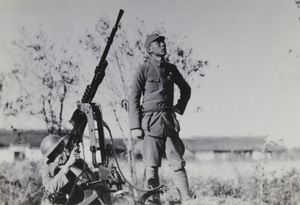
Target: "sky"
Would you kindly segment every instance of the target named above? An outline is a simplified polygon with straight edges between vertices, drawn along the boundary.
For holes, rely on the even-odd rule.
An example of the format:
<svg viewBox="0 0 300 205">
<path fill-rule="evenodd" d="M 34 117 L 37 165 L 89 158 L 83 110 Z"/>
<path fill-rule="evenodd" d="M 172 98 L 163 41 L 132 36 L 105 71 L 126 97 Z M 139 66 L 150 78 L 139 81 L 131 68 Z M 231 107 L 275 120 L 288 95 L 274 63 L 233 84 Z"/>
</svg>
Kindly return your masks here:
<svg viewBox="0 0 300 205">
<path fill-rule="evenodd" d="M 48 37 L 60 43 L 66 35 L 73 36 L 80 35 L 88 27 L 92 28 L 99 17 L 104 14 L 114 21 L 120 8 L 125 11 L 122 20 L 123 28 L 136 29 L 137 18 L 144 21 L 149 33 L 160 25 L 164 25 L 169 35 L 188 36 L 184 42 L 187 46 L 193 48 L 198 57 L 208 60 L 209 66 L 205 72 L 205 77 L 201 79 L 200 88 L 192 90 L 192 97 L 187 108 L 186 115 L 179 117 L 182 137 L 203 136 L 268 136 L 268 139 L 276 141 L 283 138 L 283 143 L 289 147 L 300 146 L 300 56 L 300 9 L 293 0 L 228 0 L 224 1 L 210 0 L 154 0 L 150 1 L 140 0 L 45 0 L 0 0 L 0 72 L 11 66 L 16 59 L 15 50 L 11 43 L 15 39 L 20 38 L 19 30 L 23 25 L 34 30 L 42 26 L 47 31 Z M 195 105 L 201 105 L 201 112 L 192 112 Z M 27 120 L 24 124 L 28 126 L 37 123 Z M 6 124 L 4 117 L 0 116 L 2 127 Z"/>
</svg>

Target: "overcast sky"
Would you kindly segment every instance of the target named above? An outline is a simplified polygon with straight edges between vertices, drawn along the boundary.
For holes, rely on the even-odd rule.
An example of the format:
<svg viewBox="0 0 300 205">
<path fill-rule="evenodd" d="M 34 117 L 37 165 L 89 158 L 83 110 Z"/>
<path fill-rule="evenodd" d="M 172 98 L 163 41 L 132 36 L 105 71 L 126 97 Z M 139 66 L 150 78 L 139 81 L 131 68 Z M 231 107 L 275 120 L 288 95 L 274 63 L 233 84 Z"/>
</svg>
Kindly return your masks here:
<svg viewBox="0 0 300 205">
<path fill-rule="evenodd" d="M 153 0 L 149 1 L 133 0 L 117 0 L 111 1 L 91 0 L 0 0 L 0 25 L 1 29 L 0 60 L 0 70 L 11 66 L 15 58 L 14 49 L 11 44 L 12 40 L 20 37 L 18 30 L 23 26 L 37 30 L 42 25 L 48 33 L 48 37 L 59 42 L 67 35 L 75 36 L 87 28 L 92 28 L 99 17 L 104 14 L 114 21 L 119 9 L 124 9 L 125 13 L 122 19 L 123 28 L 135 28 L 137 18 L 145 21 L 149 33 L 159 25 L 164 25 L 169 33 L 183 36 L 187 35 L 186 44 L 194 49 L 198 56 L 209 61 L 210 66 L 201 82 L 201 88 L 193 91 L 190 105 L 187 109 L 188 115 L 179 118 L 182 126 L 182 136 L 268 136 L 275 140 L 282 138 L 288 146 L 300 146 L 300 57 L 300 12 L 294 0 L 229 0 L 225 1 L 209 0 Z M 191 109 L 197 103 L 201 105 L 201 112 L 193 113 Z"/>
</svg>

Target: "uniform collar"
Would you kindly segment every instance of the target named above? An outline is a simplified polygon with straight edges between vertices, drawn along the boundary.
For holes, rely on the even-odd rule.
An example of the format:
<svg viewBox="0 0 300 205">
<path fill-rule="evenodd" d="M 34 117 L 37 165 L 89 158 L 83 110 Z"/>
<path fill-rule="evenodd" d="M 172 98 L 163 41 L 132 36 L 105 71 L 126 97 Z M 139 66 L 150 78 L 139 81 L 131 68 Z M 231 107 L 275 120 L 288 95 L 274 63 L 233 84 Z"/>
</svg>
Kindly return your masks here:
<svg viewBox="0 0 300 205">
<path fill-rule="evenodd" d="M 156 66 L 160 67 L 164 62 L 163 58 L 161 61 L 159 61 L 153 58 L 151 58 L 150 62 L 155 66 Z"/>
</svg>

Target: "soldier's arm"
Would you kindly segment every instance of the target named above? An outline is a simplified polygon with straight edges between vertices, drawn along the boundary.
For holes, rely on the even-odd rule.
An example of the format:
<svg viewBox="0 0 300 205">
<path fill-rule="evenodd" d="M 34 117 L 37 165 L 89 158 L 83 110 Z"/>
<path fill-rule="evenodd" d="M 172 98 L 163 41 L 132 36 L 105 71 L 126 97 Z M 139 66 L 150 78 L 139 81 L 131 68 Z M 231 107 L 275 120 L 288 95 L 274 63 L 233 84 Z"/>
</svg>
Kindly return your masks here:
<svg viewBox="0 0 300 205">
<path fill-rule="evenodd" d="M 133 79 L 133 81 L 131 87 L 131 91 L 129 97 L 129 110 L 130 126 L 131 130 L 137 129 L 141 129 L 141 107 L 140 102 L 142 94 L 144 91 L 145 79 L 145 75 L 144 77 L 142 66 L 138 67 Z"/>
<path fill-rule="evenodd" d="M 58 192 L 60 188 L 61 188 L 68 183 L 69 180 L 63 170 L 61 170 L 53 177 L 51 176 L 51 172 L 54 172 L 54 170 L 52 171 L 49 169 L 54 169 L 55 167 L 50 164 L 51 165 L 44 164 L 41 169 L 41 171 L 42 181 L 45 188 L 49 193 L 54 193 Z"/>
<path fill-rule="evenodd" d="M 179 87 L 180 91 L 180 96 L 178 100 L 176 105 L 175 106 L 178 111 L 178 113 L 182 115 L 184 112 L 186 108 L 188 102 L 191 96 L 191 88 L 189 85 L 185 80 L 176 67 L 174 66 L 173 70 L 173 74 L 175 78 L 175 84 Z"/>
</svg>

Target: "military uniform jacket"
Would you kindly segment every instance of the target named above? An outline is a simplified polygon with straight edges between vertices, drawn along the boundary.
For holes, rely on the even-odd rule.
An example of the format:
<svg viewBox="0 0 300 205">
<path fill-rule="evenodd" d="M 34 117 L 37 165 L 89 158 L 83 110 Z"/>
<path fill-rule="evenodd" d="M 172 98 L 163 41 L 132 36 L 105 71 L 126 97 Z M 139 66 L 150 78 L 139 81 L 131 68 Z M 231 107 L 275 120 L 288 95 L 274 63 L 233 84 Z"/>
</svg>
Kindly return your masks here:
<svg viewBox="0 0 300 205">
<path fill-rule="evenodd" d="M 170 135 L 177 134 L 180 130 L 178 122 L 175 115 L 171 110 L 174 103 L 174 84 L 176 84 L 180 90 L 180 96 L 175 106 L 179 109 L 181 115 L 183 114 L 191 95 L 191 89 L 180 73 L 175 65 L 163 61 L 160 62 L 152 58 L 137 68 L 131 88 L 129 99 L 129 107 L 130 125 L 131 129 L 142 129 L 149 135 L 160 137 L 164 135 Z"/>
<path fill-rule="evenodd" d="M 45 185 L 45 190 L 49 192 L 50 193 L 55 193 L 59 191 L 61 187 L 65 186 L 69 181 L 69 180 L 63 171 L 55 171 L 60 169 L 59 168 L 59 167 L 53 162 L 49 164 L 45 163 L 44 163 L 41 169 L 41 174 L 43 182 L 44 187 Z"/>
<path fill-rule="evenodd" d="M 72 198 L 70 202 L 72 204 L 76 204 L 82 201 L 84 197 L 84 191 L 78 186 L 73 187 L 75 180 L 76 176 L 71 170 L 66 175 L 57 164 L 53 162 L 49 163 L 45 162 L 42 166 L 40 171 L 42 178 L 42 182 L 45 188 L 46 196 L 48 199 L 46 198 L 44 203 L 49 204 L 50 197 L 56 200 L 51 204 L 61 204 L 66 202 L 66 194 L 70 194 L 73 188 L 73 194 Z M 76 169 L 78 174 L 82 171 L 82 167 L 85 162 L 81 159 L 78 159 L 70 169 Z"/>
</svg>

